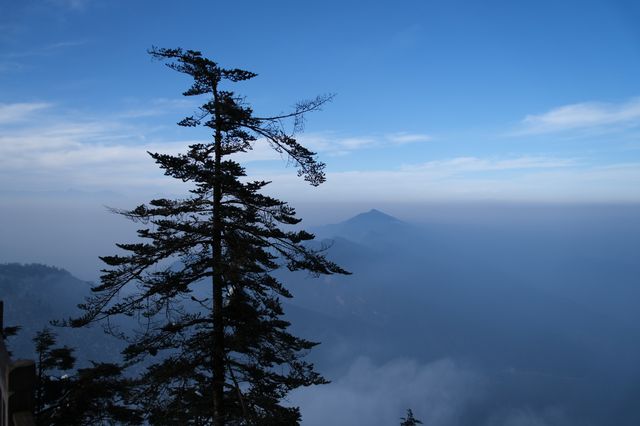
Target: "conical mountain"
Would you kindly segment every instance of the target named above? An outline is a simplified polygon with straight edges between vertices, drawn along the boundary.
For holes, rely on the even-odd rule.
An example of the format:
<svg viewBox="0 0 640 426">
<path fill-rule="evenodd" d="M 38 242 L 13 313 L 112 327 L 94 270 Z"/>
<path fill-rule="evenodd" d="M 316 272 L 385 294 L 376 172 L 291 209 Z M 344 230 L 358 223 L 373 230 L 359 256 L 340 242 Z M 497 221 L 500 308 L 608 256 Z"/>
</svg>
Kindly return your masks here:
<svg viewBox="0 0 640 426">
<path fill-rule="evenodd" d="M 415 233 L 414 226 L 374 208 L 366 212 L 358 214 L 342 222 L 336 224 L 326 225 L 313 230 L 320 239 L 325 238 L 333 239 L 338 238 L 343 238 L 357 243 L 364 244 L 371 248 L 380 248 L 386 244 L 392 244 L 401 240 Z"/>
</svg>

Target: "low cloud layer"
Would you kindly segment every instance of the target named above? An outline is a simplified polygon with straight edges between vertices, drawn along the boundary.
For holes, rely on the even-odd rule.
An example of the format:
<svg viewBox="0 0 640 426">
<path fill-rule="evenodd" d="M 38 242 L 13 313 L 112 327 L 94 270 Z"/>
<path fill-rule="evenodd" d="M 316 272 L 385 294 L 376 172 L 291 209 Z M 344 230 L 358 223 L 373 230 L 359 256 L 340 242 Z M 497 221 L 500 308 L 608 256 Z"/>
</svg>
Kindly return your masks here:
<svg viewBox="0 0 640 426">
<path fill-rule="evenodd" d="M 341 426 L 363 425 L 376 426 L 399 424 L 407 408 L 411 408 L 418 419 L 431 426 L 449 426 L 459 424 L 460 416 L 466 406 L 482 395 L 483 379 L 478 374 L 460 367 L 450 360 L 444 360 L 422 365 L 412 360 L 398 359 L 383 365 L 375 365 L 367 358 L 360 358 L 354 362 L 345 376 L 337 379 L 329 385 L 315 387 L 298 391 L 289 398 L 291 403 L 302 407 L 303 421 L 304 426 L 328 425 Z"/>
<path fill-rule="evenodd" d="M 461 365 L 448 358 L 428 363 L 421 363 L 408 359 L 397 359 L 378 366 L 367 358 L 359 358 L 353 362 L 345 375 L 333 380 L 331 384 L 294 391 L 288 399 L 292 405 L 301 406 L 304 426 L 319 426 L 323 425 L 344 426 L 362 425 L 373 426 L 388 426 L 399 425 L 408 408 L 412 409 L 414 416 L 428 426 L 585 426 L 569 416 L 561 405 L 550 405 L 534 406 L 518 400 L 516 395 L 523 390 L 516 387 L 510 390 L 501 388 L 490 375 Z"/>
</svg>

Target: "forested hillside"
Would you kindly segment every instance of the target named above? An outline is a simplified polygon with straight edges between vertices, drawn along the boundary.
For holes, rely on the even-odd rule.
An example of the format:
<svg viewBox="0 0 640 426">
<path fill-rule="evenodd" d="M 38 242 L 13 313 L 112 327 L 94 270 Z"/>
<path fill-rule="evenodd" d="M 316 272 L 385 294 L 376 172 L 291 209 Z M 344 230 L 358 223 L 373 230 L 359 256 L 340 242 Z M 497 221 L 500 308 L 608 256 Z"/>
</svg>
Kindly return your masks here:
<svg viewBox="0 0 640 426">
<path fill-rule="evenodd" d="M 111 337 L 105 335 L 101 327 L 96 327 L 80 330 L 72 330 L 66 327 L 56 327 L 51 325 L 51 321 L 61 321 L 79 313 L 78 306 L 90 292 L 90 283 L 79 280 L 65 270 L 50 266 L 38 264 L 0 264 L 0 299 L 4 301 L 4 320 L 6 326 L 16 325 L 20 327 L 18 334 L 7 341 L 15 357 L 34 359 L 34 344 L 32 340 L 37 332 L 48 326 L 60 336 L 60 343 L 78 348 L 79 365 L 84 366 L 88 360 L 107 360 L 117 358 L 122 345 Z"/>
</svg>

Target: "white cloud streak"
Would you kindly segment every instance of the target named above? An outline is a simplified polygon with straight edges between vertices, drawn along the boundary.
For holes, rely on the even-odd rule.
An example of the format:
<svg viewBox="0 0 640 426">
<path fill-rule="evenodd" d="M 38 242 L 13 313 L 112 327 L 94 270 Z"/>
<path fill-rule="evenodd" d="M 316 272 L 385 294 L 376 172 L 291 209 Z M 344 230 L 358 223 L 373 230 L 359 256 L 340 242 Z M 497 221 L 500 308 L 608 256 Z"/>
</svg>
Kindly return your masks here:
<svg viewBox="0 0 640 426">
<path fill-rule="evenodd" d="M 457 157 L 451 159 L 432 161 L 417 165 L 411 165 L 403 166 L 403 170 L 411 171 L 420 170 L 436 172 L 440 174 L 451 175 L 467 172 L 481 172 L 511 170 L 546 169 L 559 168 L 572 166 L 576 164 L 576 160 L 550 157 L 523 156 L 519 157 L 503 159 L 499 158 Z"/>
<path fill-rule="evenodd" d="M 64 41 L 52 43 L 46 45 L 31 49 L 0 55 L 1 58 L 16 59 L 22 59 L 32 57 L 50 56 L 56 54 L 62 50 L 84 45 L 89 42 L 86 40 L 77 40 L 73 41 Z M 17 66 L 22 66 L 18 63 L 13 63 Z"/>
<path fill-rule="evenodd" d="M 596 166 L 583 159 L 525 155 L 492 157 L 464 156 L 442 159 L 385 170 L 328 172 L 328 181 L 313 191 L 313 198 L 325 202 L 355 201 L 371 203 L 384 202 L 462 201 L 485 200 L 524 201 L 611 201 L 640 202 L 640 164 L 632 162 Z M 152 193 L 163 187 L 179 194 L 185 189 L 184 184 L 164 176 L 145 151 L 175 153 L 183 151 L 194 141 L 186 140 L 165 141 L 149 139 L 144 127 L 127 125 L 126 120 L 71 120 L 69 116 L 53 116 L 44 121 L 38 114 L 50 105 L 43 103 L 4 104 L 0 108 L 0 123 L 5 124 L 0 132 L 0 191 L 30 191 L 75 189 L 89 191 L 111 191 L 129 193 Z M 295 202 L 309 197 L 309 187 L 290 170 L 275 172 L 269 164 L 261 165 L 260 161 L 285 160 L 264 141 L 258 140 L 252 151 L 237 156 L 237 160 L 249 165 L 252 176 L 275 182 L 267 188 L 279 197 L 283 195 Z M 303 135 L 300 141 L 324 155 L 365 148 L 378 142 L 372 138 L 353 138 L 331 139 L 328 135 Z"/>
<path fill-rule="evenodd" d="M 178 111 L 185 112 L 184 116 L 188 115 L 188 111 L 196 109 L 199 105 L 197 101 L 193 99 L 175 99 L 158 98 L 150 100 L 139 101 L 139 105 L 134 105 L 133 108 L 129 109 L 117 114 L 117 117 L 127 119 L 159 116 Z"/>
<path fill-rule="evenodd" d="M 640 125 L 640 99 L 636 98 L 624 103 L 617 104 L 594 102 L 576 103 L 555 108 L 545 113 L 534 115 L 528 115 L 521 121 L 521 129 L 516 133 L 521 135 L 550 133 L 574 130 L 598 128 L 625 128 Z"/>
<path fill-rule="evenodd" d="M 63 7 L 69 9 L 78 11 L 83 10 L 91 3 L 91 0 L 49 0 L 49 3 L 54 4 L 52 5 Z"/>
<path fill-rule="evenodd" d="M 301 143 L 316 152 L 325 153 L 329 155 L 336 156 L 345 155 L 353 151 L 368 148 L 375 146 L 379 143 L 377 139 L 372 137 L 342 137 L 326 133 L 317 133 L 315 134 L 301 134 L 298 138 Z"/>
<path fill-rule="evenodd" d="M 86 121 L 76 122 L 56 120 L 56 124 L 45 123 L 40 126 L 29 126 L 29 114 L 45 106 L 28 104 L 24 108 L 15 103 L 4 111 L 5 124 L 24 122 L 28 123 L 15 128 L 5 127 L 0 134 L 0 190 L 63 190 L 72 188 L 117 190 L 122 187 L 128 188 L 155 185 L 166 181 L 148 155 L 147 151 L 169 152 L 173 153 L 185 150 L 190 141 L 181 141 L 165 143 L 146 142 L 142 136 L 123 124 L 107 121 Z"/>
<path fill-rule="evenodd" d="M 511 160 L 474 160 L 469 162 L 457 160 L 445 160 L 431 163 L 429 167 L 405 167 L 395 170 L 349 171 L 329 173 L 326 183 L 313 190 L 314 201 L 327 203 L 331 202 L 360 203 L 371 205 L 378 203 L 408 203 L 466 201 L 562 202 L 640 202 L 640 163 L 629 162 L 599 166 L 580 163 L 573 166 L 568 166 L 573 160 L 553 160 L 536 162 L 526 158 Z M 287 194 L 288 199 L 302 202 L 310 196 L 308 188 L 290 175 L 279 174 L 263 176 L 274 183 L 269 190 L 274 194 Z M 557 162 L 557 167 L 550 167 Z"/>
<path fill-rule="evenodd" d="M 393 170 L 329 172 L 327 183 L 312 191 L 314 199 L 328 201 L 398 202 L 458 200 L 563 201 L 640 201 L 640 164 L 631 162 L 597 166 L 586 164 L 575 159 L 534 156 L 484 158 L 468 156 L 451 158 L 404 166 Z M 63 123 L 42 128 L 2 134 L 0 140 L 0 190 L 62 190 L 69 189 L 151 192 L 160 187 L 169 187 L 178 193 L 185 186 L 162 175 L 145 151 L 174 153 L 185 150 L 192 141 L 148 142 L 125 127 L 109 122 Z M 309 187 L 290 171 L 281 172 L 263 171 L 259 178 L 275 181 L 270 190 L 279 196 L 285 194 L 293 201 L 309 197 Z M 241 162 L 283 160 L 263 141 L 258 141 L 253 151 L 238 157 Z"/>
<path fill-rule="evenodd" d="M 395 145 L 402 145 L 411 143 L 428 142 L 434 140 L 430 135 L 419 133 L 397 132 L 380 137 L 370 136 L 344 137 L 328 133 L 304 134 L 299 137 L 300 141 L 305 145 L 318 152 L 334 156 L 345 155 L 358 150 L 384 147 L 390 144 Z"/>
<path fill-rule="evenodd" d="M 400 132 L 387 135 L 386 137 L 391 143 L 400 145 L 403 144 L 421 142 L 429 142 L 433 140 L 432 136 L 426 134 L 416 133 L 412 133 Z"/>
<path fill-rule="evenodd" d="M 25 121 L 31 117 L 37 112 L 50 107 L 50 104 L 41 102 L 36 102 L 34 103 L 24 103 L 0 104 L 0 124 L 8 124 Z"/>
</svg>

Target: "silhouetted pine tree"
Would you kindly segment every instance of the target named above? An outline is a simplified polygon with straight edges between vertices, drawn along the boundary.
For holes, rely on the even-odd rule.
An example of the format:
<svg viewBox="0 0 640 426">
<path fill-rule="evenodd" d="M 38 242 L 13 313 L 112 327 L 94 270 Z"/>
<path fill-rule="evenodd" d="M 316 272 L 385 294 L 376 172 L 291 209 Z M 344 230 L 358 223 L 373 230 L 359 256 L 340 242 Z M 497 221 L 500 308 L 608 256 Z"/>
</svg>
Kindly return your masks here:
<svg viewBox="0 0 640 426">
<path fill-rule="evenodd" d="M 421 421 L 415 418 L 413 413 L 411 409 L 407 409 L 407 414 L 405 418 L 401 418 L 402 422 L 399 426 L 416 426 L 423 423 Z"/>
<path fill-rule="evenodd" d="M 292 296 L 270 273 L 281 266 L 293 270 L 306 270 L 314 274 L 347 273 L 303 243 L 314 238 L 308 232 L 290 230 L 300 221 L 287 203 L 259 193 L 269 182 L 245 180 L 245 169 L 228 156 L 251 150 L 255 143 L 267 143 L 297 166 L 299 175 L 315 186 L 325 181 L 324 164 L 315 160 L 315 154 L 298 143 L 292 134 L 301 129 L 304 113 L 319 109 L 330 97 L 321 97 L 298 104 L 292 113 L 271 117 L 257 117 L 241 98 L 221 86 L 254 78 L 256 74 L 243 70 L 222 68 L 196 51 L 154 48 L 149 52 L 154 58 L 165 60 L 170 68 L 190 76 L 194 81 L 184 96 L 207 95 L 197 115 L 187 117 L 177 124 L 188 127 L 204 126 L 212 130 L 212 141 L 192 144 L 186 153 L 177 155 L 149 153 L 167 175 L 192 184 L 189 197 L 182 199 L 156 199 L 147 204 L 119 213 L 146 226 L 138 231 L 141 242 L 118 245 L 126 254 L 100 258 L 112 268 L 105 270 L 93 296 L 83 306 L 86 315 L 71 322 L 76 327 L 118 315 L 135 316 L 142 321 L 142 330 L 130 337 L 124 357 L 129 364 L 145 360 L 152 363 L 142 374 L 138 400 L 151 424 L 294 425 L 300 422 L 299 408 L 282 406 L 281 400 L 291 389 L 326 382 L 302 356 L 317 344 L 289 334 L 279 298 Z M 293 130 L 288 133 L 282 124 L 287 119 L 293 120 Z"/>
</svg>

